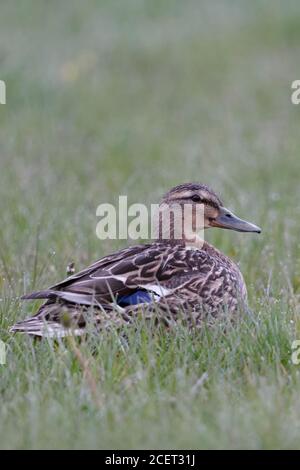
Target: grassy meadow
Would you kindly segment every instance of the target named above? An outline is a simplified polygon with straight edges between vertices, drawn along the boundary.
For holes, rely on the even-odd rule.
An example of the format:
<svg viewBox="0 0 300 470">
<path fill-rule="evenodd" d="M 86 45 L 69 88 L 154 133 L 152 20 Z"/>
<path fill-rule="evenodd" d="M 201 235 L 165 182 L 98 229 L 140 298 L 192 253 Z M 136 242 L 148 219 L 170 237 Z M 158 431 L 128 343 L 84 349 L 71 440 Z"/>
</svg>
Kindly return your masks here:
<svg viewBox="0 0 300 470">
<path fill-rule="evenodd" d="M 300 107 L 291 103 L 291 82 L 300 78 L 299 59 L 300 31 L 300 7 L 298 1 L 162 0 L 77 0 L 66 2 L 39 0 L 7 1 L 1 2 L 0 29 L 0 79 L 7 83 L 7 105 L 0 105 L 0 339 L 6 343 L 7 363 L 0 366 L 0 449 L 60 448 L 300 448 L 300 366 L 291 364 L 291 341 L 300 338 L 300 261 L 299 250 L 300 184 Z M 263 228 L 262 235 L 210 230 L 206 239 L 240 263 L 249 291 L 249 300 L 255 319 L 243 318 L 237 325 L 224 327 L 223 321 L 194 334 L 181 327 L 171 332 L 141 324 L 127 331 L 128 343 L 124 343 L 115 332 L 90 337 L 80 344 L 70 341 L 58 347 L 46 340 L 34 343 L 27 336 L 9 334 L 11 324 L 32 314 L 39 304 L 19 302 L 22 293 L 49 286 L 65 277 L 67 264 L 73 261 L 77 270 L 130 242 L 122 240 L 100 241 L 96 236 L 96 207 L 102 202 L 115 203 L 119 194 L 128 194 L 129 202 L 156 202 L 171 185 L 194 180 L 211 185 L 222 197 L 227 207 Z"/>
</svg>

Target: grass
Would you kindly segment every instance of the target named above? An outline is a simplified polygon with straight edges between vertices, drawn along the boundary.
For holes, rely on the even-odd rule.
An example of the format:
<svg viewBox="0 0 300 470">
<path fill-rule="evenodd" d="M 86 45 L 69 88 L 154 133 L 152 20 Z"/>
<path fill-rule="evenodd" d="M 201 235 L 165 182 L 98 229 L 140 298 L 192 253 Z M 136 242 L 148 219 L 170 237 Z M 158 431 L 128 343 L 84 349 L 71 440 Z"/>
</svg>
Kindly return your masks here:
<svg viewBox="0 0 300 470">
<path fill-rule="evenodd" d="M 296 1 L 189 1 L 129 0 L 75 1 L 71 3 L 25 0 L 21 3 L 6 2 L 1 6 L 0 29 L 0 79 L 7 82 L 7 105 L 0 105 L 0 201 L 1 221 L 0 244 L 0 336 L 7 346 L 7 364 L 1 368 L 0 448 L 299 448 L 300 422 L 299 400 L 300 384 L 299 368 L 291 363 L 291 341 L 300 338 L 299 305 L 300 283 L 299 241 L 300 107 L 291 104 L 291 82 L 299 77 L 300 8 Z M 21 335 L 11 336 L 7 330 L 15 321 L 33 313 L 37 305 L 18 301 L 21 293 L 51 285 L 65 276 L 67 264 L 74 260 L 77 269 L 124 245 L 123 241 L 100 241 L 95 237 L 97 207 L 101 202 L 115 202 L 118 194 L 128 194 L 130 202 L 156 202 L 164 191 L 177 183 L 197 180 L 210 184 L 236 213 L 263 227 L 260 237 L 215 230 L 207 234 L 208 240 L 240 263 L 248 286 L 250 303 L 257 321 L 245 317 L 235 327 L 219 323 L 196 334 L 181 327 L 171 333 L 141 324 L 126 333 L 128 341 L 124 342 L 114 333 L 91 337 L 80 345 L 69 343 L 56 347 L 48 341 L 36 343 Z"/>
</svg>

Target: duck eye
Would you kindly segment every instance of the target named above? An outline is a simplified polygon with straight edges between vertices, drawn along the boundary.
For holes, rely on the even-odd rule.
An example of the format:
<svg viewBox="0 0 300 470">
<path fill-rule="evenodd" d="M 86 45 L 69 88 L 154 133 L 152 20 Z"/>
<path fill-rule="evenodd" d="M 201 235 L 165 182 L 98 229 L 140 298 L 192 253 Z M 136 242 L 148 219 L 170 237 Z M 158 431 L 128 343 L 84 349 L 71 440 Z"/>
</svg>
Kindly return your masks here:
<svg viewBox="0 0 300 470">
<path fill-rule="evenodd" d="M 195 194 L 191 196 L 191 198 L 194 202 L 198 202 L 201 201 L 201 197 L 197 194 Z"/>
</svg>

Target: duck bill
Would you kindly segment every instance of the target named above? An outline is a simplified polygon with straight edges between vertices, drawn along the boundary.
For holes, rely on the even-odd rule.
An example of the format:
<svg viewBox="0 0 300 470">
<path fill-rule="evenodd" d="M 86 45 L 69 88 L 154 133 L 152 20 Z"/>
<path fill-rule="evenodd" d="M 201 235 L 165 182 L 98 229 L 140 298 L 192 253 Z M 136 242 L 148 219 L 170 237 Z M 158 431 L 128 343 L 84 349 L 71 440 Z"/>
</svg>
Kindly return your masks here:
<svg viewBox="0 0 300 470">
<path fill-rule="evenodd" d="M 261 233 L 261 228 L 249 222 L 239 218 L 232 213 L 231 211 L 224 207 L 221 207 L 218 217 L 211 222 L 211 226 L 216 227 L 243 232 L 250 232 Z"/>
</svg>

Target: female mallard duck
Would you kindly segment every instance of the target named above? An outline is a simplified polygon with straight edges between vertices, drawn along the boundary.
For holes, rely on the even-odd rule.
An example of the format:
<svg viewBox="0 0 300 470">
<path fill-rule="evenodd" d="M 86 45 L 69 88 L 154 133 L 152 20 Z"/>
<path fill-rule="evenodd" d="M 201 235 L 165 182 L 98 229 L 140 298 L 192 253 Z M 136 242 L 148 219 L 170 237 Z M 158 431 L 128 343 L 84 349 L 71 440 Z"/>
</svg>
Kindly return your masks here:
<svg viewBox="0 0 300 470">
<path fill-rule="evenodd" d="M 81 335 L 92 320 L 100 330 L 112 322 L 117 325 L 133 322 L 139 312 L 147 318 L 155 316 L 169 325 L 179 319 L 186 319 L 188 324 L 199 325 L 210 316 L 216 316 L 220 311 L 234 312 L 242 305 L 247 306 L 247 293 L 244 279 L 237 265 L 230 259 L 197 235 L 204 228 L 217 227 L 244 232 L 261 232 L 260 228 L 237 217 L 225 207 L 217 195 L 205 185 L 189 183 L 173 187 L 163 198 L 159 207 L 171 210 L 176 206 L 184 208 L 187 203 L 192 210 L 187 217 L 185 211 L 172 211 L 167 239 L 162 228 L 162 216 L 156 219 L 156 240 L 152 243 L 128 247 L 101 259 L 82 271 L 45 290 L 25 295 L 22 299 L 47 299 L 34 316 L 14 325 L 10 331 L 19 331 L 38 336 L 64 336 L 71 333 Z M 183 227 L 181 238 L 176 238 L 174 234 L 178 226 Z M 195 218 L 195 212 L 201 205 L 203 217 Z"/>
</svg>

